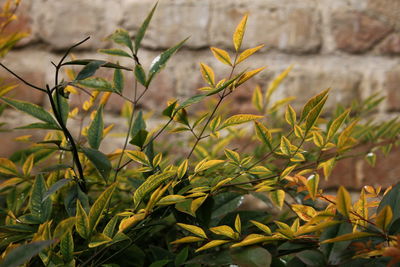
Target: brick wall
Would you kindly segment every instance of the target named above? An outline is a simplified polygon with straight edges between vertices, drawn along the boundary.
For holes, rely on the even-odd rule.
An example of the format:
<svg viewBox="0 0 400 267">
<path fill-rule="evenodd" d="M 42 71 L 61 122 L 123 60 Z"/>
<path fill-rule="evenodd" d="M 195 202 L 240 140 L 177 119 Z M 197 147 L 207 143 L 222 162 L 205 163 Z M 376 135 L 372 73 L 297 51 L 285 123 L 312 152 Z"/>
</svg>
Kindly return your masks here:
<svg viewBox="0 0 400 267">
<path fill-rule="evenodd" d="M 345 104 L 379 91 L 388 97 L 380 107 L 378 116 L 387 117 L 397 116 L 400 110 L 400 0 L 223 0 L 161 0 L 143 43 L 143 49 L 140 55 L 145 66 L 164 49 L 168 48 L 187 36 L 191 36 L 185 47 L 170 61 L 169 65 L 159 76 L 144 103 L 144 108 L 148 110 L 156 108 L 169 97 L 186 97 L 195 93 L 202 84 L 198 70 L 198 62 L 202 61 L 213 66 L 218 74 L 229 71 L 213 59 L 208 47 L 215 46 L 232 50 L 231 35 L 243 14 L 249 12 L 248 26 L 244 42 L 244 47 L 253 47 L 260 44 L 266 44 L 262 51 L 248 63 L 248 67 L 269 67 L 247 88 L 243 88 L 236 98 L 236 109 L 242 111 L 249 107 L 243 104 L 250 99 L 255 81 L 264 87 L 271 78 L 291 64 L 295 67 L 275 97 L 296 96 L 295 106 L 301 106 L 307 98 L 330 86 L 332 91 L 328 106 L 339 102 Z M 12 27 L 30 30 L 31 35 L 20 43 L 18 47 L 2 61 L 11 68 L 17 69 L 20 75 L 37 84 L 51 83 L 53 78 L 50 60 L 57 60 L 65 48 L 89 35 L 91 39 L 75 52 L 76 57 L 106 58 L 96 53 L 97 49 L 111 46 L 104 38 L 120 26 L 134 33 L 155 1 L 148 0 L 26 0 L 19 11 L 21 20 Z M 399 180 L 397 171 L 385 164 L 372 170 L 356 160 L 345 163 L 331 186 L 343 183 L 357 187 L 367 181 L 371 183 L 387 183 Z M 28 99 L 40 104 L 46 104 L 42 96 L 21 85 L 17 90 L 16 96 L 21 99 Z M 114 97 L 109 111 L 114 114 L 119 111 L 121 100 Z M 400 151 L 396 151 L 387 162 L 396 162 Z M 347 173 L 352 175 L 357 182 L 350 182 Z M 0 71 L 0 77 L 8 77 L 4 71 Z M 387 175 L 390 181 L 382 180 Z"/>
</svg>

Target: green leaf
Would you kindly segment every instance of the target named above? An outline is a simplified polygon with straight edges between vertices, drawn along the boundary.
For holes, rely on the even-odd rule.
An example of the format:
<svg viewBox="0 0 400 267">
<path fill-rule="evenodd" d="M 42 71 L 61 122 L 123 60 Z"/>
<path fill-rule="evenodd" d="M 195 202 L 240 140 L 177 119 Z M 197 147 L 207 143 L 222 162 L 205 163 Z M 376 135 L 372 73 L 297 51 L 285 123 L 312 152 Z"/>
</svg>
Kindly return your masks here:
<svg viewBox="0 0 400 267">
<path fill-rule="evenodd" d="M 175 175 L 175 172 L 171 171 L 167 171 L 159 174 L 155 174 L 148 177 L 145 181 L 145 182 L 140 185 L 134 193 L 133 199 L 134 203 L 134 209 L 136 209 L 144 197 L 148 195 L 150 193 L 165 181 L 169 180 L 169 179 Z"/>
<path fill-rule="evenodd" d="M 236 114 L 238 115 L 234 115 L 225 120 L 219 128 L 220 129 L 222 129 L 230 126 L 242 124 L 247 122 L 252 121 L 263 118 L 263 116 L 248 114 Z"/>
<path fill-rule="evenodd" d="M 102 140 L 103 136 L 104 123 L 103 120 L 103 106 L 101 105 L 99 109 L 96 112 L 96 114 L 88 129 L 88 142 L 91 148 L 98 150 Z"/>
<path fill-rule="evenodd" d="M 146 74 L 142 66 L 137 64 L 135 67 L 134 72 L 136 78 L 138 82 L 144 86 L 148 85 L 147 84 L 146 79 Z"/>
<path fill-rule="evenodd" d="M 166 265 L 170 262 L 172 261 L 169 259 L 162 259 L 164 260 L 159 260 L 152 263 L 149 267 L 162 267 Z"/>
<path fill-rule="evenodd" d="M 22 245 L 16 248 L 9 252 L 3 261 L 2 260 L 1 266 L 8 267 L 17 267 L 23 265 L 23 264 L 28 262 L 30 259 L 38 254 L 43 250 L 48 247 L 56 241 L 51 240 L 47 240 L 45 241 L 38 241 Z"/>
<path fill-rule="evenodd" d="M 113 78 L 114 88 L 118 93 L 122 94 L 124 87 L 124 77 L 122 71 L 119 69 L 115 69 Z"/>
<path fill-rule="evenodd" d="M 48 123 L 48 124 L 58 128 L 58 125 L 52 115 L 41 107 L 37 105 L 28 102 L 10 99 L 8 98 L 1 97 L 0 99 L 7 103 L 9 105 L 34 117 L 40 120 Z"/>
<path fill-rule="evenodd" d="M 133 145 L 135 145 L 141 148 L 143 148 L 143 144 L 144 145 L 148 135 L 148 132 L 145 130 L 139 130 L 139 132 L 133 137 L 129 143 Z"/>
<path fill-rule="evenodd" d="M 99 151 L 94 149 L 82 147 L 81 149 L 89 160 L 91 161 L 94 166 L 98 171 L 105 181 L 107 181 L 109 177 L 112 167 L 110 162 L 106 155 Z"/>
<path fill-rule="evenodd" d="M 64 97 L 57 94 L 59 93 L 57 91 L 55 96 L 54 94 L 53 98 L 56 106 L 57 113 L 61 115 L 62 120 L 64 124 L 65 125 L 66 125 L 68 117 L 69 111 L 69 106 L 67 98 Z"/>
<path fill-rule="evenodd" d="M 106 209 L 109 202 L 116 187 L 116 183 L 114 183 L 105 190 L 96 200 L 90 210 L 89 215 L 89 228 L 90 232 L 94 232 L 97 225 L 100 221 L 103 211 Z"/>
<path fill-rule="evenodd" d="M 39 174 L 36 178 L 32 188 L 32 191 L 29 203 L 29 207 L 32 214 L 40 223 L 43 223 L 50 219 L 52 208 L 52 202 L 49 198 L 43 201 L 43 199 L 45 195 L 47 190 L 45 182 L 43 175 Z"/>
<path fill-rule="evenodd" d="M 108 222 L 103 231 L 103 234 L 111 238 L 114 236 L 115 229 L 119 219 L 120 218 L 116 215 Z"/>
<path fill-rule="evenodd" d="M 240 266 L 253 267 L 267 267 L 271 265 L 272 257 L 268 250 L 258 246 L 252 246 L 254 247 L 239 248 L 241 249 L 231 251 L 231 255 L 234 262 L 236 264 Z"/>
<path fill-rule="evenodd" d="M 158 4 L 159 3 L 156 3 L 146 18 L 143 22 L 136 34 L 134 42 L 135 44 L 135 53 L 137 53 L 140 47 L 141 43 L 149 24 L 152 18 Z"/>
<path fill-rule="evenodd" d="M 63 63 L 62 66 L 67 65 L 86 65 L 94 61 L 98 61 L 99 60 L 91 59 L 81 59 L 79 60 L 74 60 L 67 62 Z M 118 69 L 122 69 L 130 71 L 132 71 L 132 69 L 127 67 L 121 66 L 120 65 L 108 62 L 106 62 L 102 67 Z"/>
<path fill-rule="evenodd" d="M 189 247 L 187 246 L 179 252 L 175 258 L 175 265 L 176 267 L 183 266 L 188 257 L 189 251 Z"/>
<path fill-rule="evenodd" d="M 67 231 L 69 232 L 65 234 L 61 240 L 60 245 L 60 251 L 62 255 L 64 262 L 69 262 L 73 260 L 74 256 L 73 257 L 74 247 L 74 242 L 71 231 Z"/>
<path fill-rule="evenodd" d="M 133 124 L 131 132 L 131 137 L 133 137 L 138 134 L 140 130 L 145 130 L 146 128 L 146 124 L 143 118 L 143 112 L 140 110 L 137 115 Z"/>
<path fill-rule="evenodd" d="M 72 181 L 70 180 L 72 179 L 61 179 L 52 185 L 49 189 L 43 196 L 42 202 L 44 201 L 57 191 L 62 188 L 62 187 Z"/>
<path fill-rule="evenodd" d="M 82 203 L 83 207 L 87 210 L 89 209 L 89 203 L 88 196 L 84 193 L 82 191 L 79 186 L 76 183 L 71 186 L 67 192 L 67 193 L 64 198 L 64 203 L 65 209 L 70 217 L 72 217 L 76 215 L 76 211 L 77 201 L 78 200 Z"/>
<path fill-rule="evenodd" d="M 378 205 L 377 213 L 381 212 L 386 206 L 390 206 L 393 213 L 392 217 L 392 221 L 394 221 L 400 218 L 400 183 L 397 183 L 390 191 L 386 193 L 380 202 L 379 207 Z"/>
<path fill-rule="evenodd" d="M 79 81 L 79 84 L 83 86 L 95 89 L 98 91 L 101 91 L 114 92 L 114 89 L 111 83 L 105 79 L 96 77 L 97 78 L 90 78 L 83 80 Z"/>
<path fill-rule="evenodd" d="M 327 266 L 326 259 L 325 261 L 325 256 L 318 250 L 305 250 L 298 253 L 295 255 L 304 263 L 308 266 Z"/>
<path fill-rule="evenodd" d="M 180 104 L 176 110 L 175 109 L 175 113 L 179 110 L 191 105 L 199 102 L 203 100 L 207 95 L 201 94 L 197 95 L 196 95 L 189 98 Z"/>
<path fill-rule="evenodd" d="M 106 61 L 98 60 L 94 60 L 85 65 L 85 66 L 78 74 L 75 78 L 75 80 L 80 81 L 78 80 L 83 80 L 90 77 L 94 75 L 97 70 L 103 65 L 107 63 Z"/>
<path fill-rule="evenodd" d="M 19 127 L 14 128 L 16 129 L 40 129 L 57 130 L 61 130 L 57 125 L 45 123 L 33 123 L 31 124 Z"/>
<path fill-rule="evenodd" d="M 83 208 L 79 200 L 75 203 L 77 203 L 76 210 L 76 219 L 75 226 L 76 230 L 81 237 L 85 239 L 88 239 L 90 236 L 89 220 L 86 212 Z"/>
<path fill-rule="evenodd" d="M 67 232 L 72 231 L 72 228 L 75 226 L 76 222 L 76 218 L 74 217 L 71 217 L 67 218 L 58 223 L 58 224 L 55 229 L 53 234 L 53 238 L 58 239 L 62 238 Z"/>
<path fill-rule="evenodd" d="M 120 56 L 125 57 L 132 58 L 132 56 L 123 50 L 119 49 L 100 49 L 99 52 L 102 53 L 110 55 Z"/>
<path fill-rule="evenodd" d="M 107 38 L 108 39 L 113 41 L 118 44 L 123 45 L 129 48 L 132 52 L 134 51 L 133 48 L 132 42 L 128 32 L 126 30 L 122 29 L 117 29 L 114 33 Z"/>
<path fill-rule="evenodd" d="M 168 107 L 164 109 L 162 113 L 162 115 L 166 116 L 170 118 L 171 118 L 174 112 L 174 110 L 177 104 L 177 101 L 175 101 L 173 102 L 167 106 Z"/>
<path fill-rule="evenodd" d="M 149 85 L 155 74 L 159 72 L 165 66 L 167 62 L 176 51 L 180 49 L 187 40 L 189 38 L 187 38 L 182 41 L 176 45 L 168 49 L 155 58 L 152 63 L 150 67 L 149 73 L 149 77 L 146 83 L 146 87 Z"/>
</svg>

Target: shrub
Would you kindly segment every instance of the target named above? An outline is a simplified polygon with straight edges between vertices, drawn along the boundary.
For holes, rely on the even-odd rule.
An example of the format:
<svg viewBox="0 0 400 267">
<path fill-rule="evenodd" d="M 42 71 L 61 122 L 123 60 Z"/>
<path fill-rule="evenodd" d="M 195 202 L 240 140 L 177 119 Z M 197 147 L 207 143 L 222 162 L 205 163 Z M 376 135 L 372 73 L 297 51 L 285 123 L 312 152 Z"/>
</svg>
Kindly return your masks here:
<svg viewBox="0 0 400 267">
<path fill-rule="evenodd" d="M 201 62 L 200 71 L 206 85 L 200 93 L 183 101 L 170 100 L 162 113 L 167 122 L 155 129 L 149 129 L 139 105 L 157 75 L 170 59 L 184 44 L 184 40 L 156 57 L 147 71 L 141 64 L 139 52 L 141 42 L 155 10 L 154 6 L 132 41 L 126 30 L 118 29 L 108 38 L 122 48 L 102 49 L 100 53 L 132 59 L 132 68 L 102 60 L 84 59 L 65 61 L 72 49 L 85 42 L 88 38 L 68 49 L 55 67 L 55 85 L 38 86 L 19 78 L 22 82 L 47 95 L 51 112 L 31 103 L 3 97 L 5 103 L 39 120 L 19 128 L 47 130 L 44 140 L 1 160 L 0 169 L 1 178 L 0 191 L 4 199 L 0 231 L 3 266 L 17 266 L 24 263 L 34 266 L 226 266 L 233 264 L 244 266 L 333 266 L 346 263 L 356 266 L 396 264 L 399 260 L 400 184 L 383 192 L 380 187 L 365 186 L 354 204 L 346 188 L 340 187 L 336 196 L 327 195 L 319 186 L 320 177 L 328 178 L 337 161 L 349 157 L 361 156 L 353 153 L 355 147 L 368 148 L 360 154 L 373 165 L 377 148 L 387 153 L 397 144 L 400 124 L 395 120 L 379 123 L 365 118 L 383 99 L 375 95 L 346 109 L 340 106 L 331 114 L 322 110 L 329 94 L 329 89 L 311 98 L 299 113 L 289 103 L 291 98 L 269 104 L 271 95 L 290 71 L 290 67 L 272 81 L 265 93 L 258 87 L 254 90 L 253 103 L 259 114 L 229 114 L 223 111 L 223 101 L 264 68 L 238 70 L 241 64 L 263 46 L 241 51 L 241 45 L 245 30 L 247 15 L 240 21 L 233 35 L 234 56 L 219 48 L 210 48 L 216 59 L 231 69 L 230 76 L 218 81 L 211 67 Z M 104 108 L 112 92 L 127 100 L 123 113 L 128 116 L 128 129 L 123 147 L 107 155 L 98 149 L 113 126 L 106 127 L 103 118 Z M 245 195 L 252 195 L 264 202 L 275 206 L 277 210 L 238 210 Z M 77 93 L 90 94 L 90 99 L 80 108 L 71 109 L 69 95 Z M 90 117 L 89 123 L 77 134 L 72 134 L 69 122 L 77 117 Z M 124 75 L 135 75 L 134 99 L 125 97 Z M 83 66 L 78 73 L 68 70 L 70 80 L 60 80 L 62 67 Z M 113 81 L 94 75 L 101 68 L 113 69 Z M 206 101 L 212 106 L 201 114 L 191 111 L 192 106 Z M 253 149 L 234 149 L 236 138 L 247 141 Z M 164 134 L 179 136 L 168 146 L 160 138 Z M 239 127 L 249 121 L 254 127 Z"/>
</svg>

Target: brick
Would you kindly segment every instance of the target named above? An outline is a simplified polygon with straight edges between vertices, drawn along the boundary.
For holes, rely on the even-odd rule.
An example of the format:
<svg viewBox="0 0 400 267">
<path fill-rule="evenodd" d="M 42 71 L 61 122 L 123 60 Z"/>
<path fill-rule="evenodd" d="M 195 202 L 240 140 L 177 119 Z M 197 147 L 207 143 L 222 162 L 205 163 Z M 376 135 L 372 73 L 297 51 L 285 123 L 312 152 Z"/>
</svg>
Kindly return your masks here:
<svg viewBox="0 0 400 267">
<path fill-rule="evenodd" d="M 232 3 L 228 3 L 224 1 L 216 1 L 214 5 L 212 19 L 210 25 L 210 44 L 214 46 L 220 46 L 233 49 L 232 36 L 234 31 L 242 16 L 248 11 L 249 17 L 243 45 L 244 48 L 253 47 L 264 43 L 268 48 L 272 48 L 290 53 L 308 53 L 317 52 L 321 45 L 320 13 L 311 5 L 288 4 L 283 2 L 279 3 L 275 1 L 259 1 Z"/>
<path fill-rule="evenodd" d="M 367 3 L 367 7 L 366 9 L 371 13 L 392 25 L 398 30 L 400 30 L 400 22 L 398 18 L 399 17 L 400 7 L 400 2 L 397 0 L 368 0 Z"/>
<path fill-rule="evenodd" d="M 82 40 L 88 36 L 92 36 L 91 40 L 82 45 L 78 48 L 93 48 L 97 49 L 108 44 L 100 41 L 112 33 L 116 29 L 118 24 L 122 18 L 122 10 L 118 0 L 113 0 L 106 1 L 98 0 L 83 1 L 79 0 L 59 1 L 35 0 L 33 4 L 34 23 L 33 32 L 44 42 L 50 45 L 53 50 L 63 50 L 75 43 Z"/>
<path fill-rule="evenodd" d="M 396 55 L 400 55 L 400 33 L 394 33 L 390 35 L 378 46 L 378 52 L 384 55 L 388 55 L 392 56 Z"/>
<path fill-rule="evenodd" d="M 400 178 L 399 174 L 400 172 L 400 166 L 399 162 L 400 154 L 400 148 L 393 148 L 393 149 L 389 155 L 385 157 L 382 153 L 378 152 L 377 157 L 376 163 L 374 167 L 370 166 L 366 161 L 363 161 L 362 172 L 363 170 L 363 176 L 362 185 L 382 186 L 384 189 L 399 182 Z"/>
<path fill-rule="evenodd" d="M 200 1 L 192 0 L 167 0 L 165 1 L 160 1 L 158 7 L 148 28 L 145 37 L 142 42 L 143 46 L 153 49 L 165 49 L 170 47 L 189 36 L 190 38 L 186 44 L 190 48 L 200 48 L 208 45 L 208 28 L 210 17 L 210 0 L 204 0 Z M 129 30 L 133 35 L 137 31 L 151 9 L 155 1 L 147 1 L 136 0 L 127 2 L 124 6 L 124 18 L 123 27 Z"/>
<path fill-rule="evenodd" d="M 335 11 L 332 16 L 332 32 L 338 49 L 350 53 L 364 53 L 370 49 L 378 42 L 388 35 L 392 30 L 391 26 L 384 23 L 379 20 L 357 11 Z"/>
<path fill-rule="evenodd" d="M 387 109 L 390 111 L 400 111 L 400 66 L 397 66 L 391 70 L 386 73 L 385 78 L 384 85 L 387 95 Z"/>
<path fill-rule="evenodd" d="M 310 67 L 301 66 L 303 67 L 294 69 L 288 76 L 287 79 L 282 85 L 283 94 L 287 97 L 295 96 L 294 107 L 298 109 L 304 105 L 310 98 L 328 88 L 331 88 L 327 102 L 324 108 L 326 110 L 331 110 L 339 103 L 344 106 L 348 106 L 353 100 L 358 98 L 358 91 L 361 80 L 361 76 L 359 72 L 348 70 L 347 71 L 327 66 L 321 66 L 320 68 L 308 66 Z"/>
</svg>

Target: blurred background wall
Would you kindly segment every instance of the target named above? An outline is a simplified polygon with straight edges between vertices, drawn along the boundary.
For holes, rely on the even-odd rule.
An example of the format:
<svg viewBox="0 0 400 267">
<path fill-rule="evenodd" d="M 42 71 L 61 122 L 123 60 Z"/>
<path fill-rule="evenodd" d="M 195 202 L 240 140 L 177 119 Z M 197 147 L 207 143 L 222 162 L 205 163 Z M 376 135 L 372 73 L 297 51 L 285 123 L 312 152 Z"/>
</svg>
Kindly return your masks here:
<svg viewBox="0 0 400 267">
<path fill-rule="evenodd" d="M 245 67 L 267 66 L 266 70 L 236 94 L 232 100 L 232 111 L 251 112 L 251 96 L 256 83 L 264 88 L 273 77 L 293 63 L 295 67 L 274 97 L 278 99 L 288 96 L 296 96 L 294 106 L 301 107 L 307 98 L 328 87 L 332 88 L 329 107 L 339 102 L 345 105 L 356 99 L 362 99 L 376 92 L 388 96 L 380 107 L 377 116 L 383 118 L 398 116 L 400 111 L 400 0 L 191 0 L 161 0 L 143 43 L 143 49 L 139 54 L 145 67 L 162 51 L 190 35 L 188 43 L 169 63 L 166 69 L 160 73 L 143 103 L 144 110 L 152 110 L 165 105 L 166 100 L 173 97 L 182 98 L 195 94 L 197 88 L 204 86 L 201 80 L 198 63 L 204 62 L 212 66 L 220 77 L 229 70 L 214 59 L 208 47 L 215 46 L 232 51 L 232 33 L 243 15 L 248 11 L 249 19 L 243 44 L 245 48 L 265 44 L 264 48 L 250 60 Z M 3 59 L 3 63 L 15 70 L 24 78 L 37 85 L 52 84 L 53 68 L 50 61 L 57 61 L 68 46 L 90 35 L 90 40 L 73 53 L 78 58 L 108 58 L 95 50 L 111 46 L 103 39 L 119 27 L 127 29 L 133 35 L 153 5 L 154 0 L 24 0 L 18 12 L 19 21 L 12 24 L 11 28 L 29 30 L 30 36 L 21 41 L 17 47 Z M 400 179 L 400 150 L 395 150 L 389 158 L 383 159 L 381 155 L 374 169 L 361 159 L 354 159 L 340 163 L 336 174 L 328 186 L 344 185 L 355 188 L 363 184 L 384 185 L 394 183 Z M 14 94 L 17 98 L 32 101 L 41 105 L 47 105 L 43 95 L 20 84 Z M 14 137 L 25 133 L 1 133 L 0 144 L 2 157 L 11 154 L 18 146 L 11 143 Z M 108 108 L 110 118 L 124 129 L 123 120 L 117 119 L 123 101 L 115 96 Z M 28 118 L 9 110 L 3 120 L 14 126 L 21 126 Z M 9 75 L 1 71 L 0 76 L 10 81 Z M 128 86 L 132 81 L 130 77 L 126 77 Z"/>
</svg>

